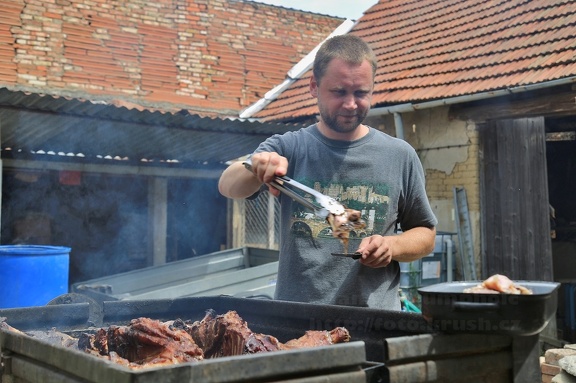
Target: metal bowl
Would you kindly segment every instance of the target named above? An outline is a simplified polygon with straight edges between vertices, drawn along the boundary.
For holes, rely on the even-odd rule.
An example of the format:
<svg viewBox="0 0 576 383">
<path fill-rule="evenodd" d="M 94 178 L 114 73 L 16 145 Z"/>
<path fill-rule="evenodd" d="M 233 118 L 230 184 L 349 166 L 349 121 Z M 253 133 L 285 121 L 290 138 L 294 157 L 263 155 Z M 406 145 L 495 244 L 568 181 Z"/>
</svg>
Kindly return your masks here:
<svg viewBox="0 0 576 383">
<path fill-rule="evenodd" d="M 532 290 L 533 294 L 529 295 L 463 293 L 464 289 L 474 287 L 483 281 L 469 281 L 465 282 L 449 282 L 422 287 L 417 290 L 422 298 L 422 315 L 437 331 L 451 333 L 457 332 L 502 334 L 527 336 L 536 334 L 543 330 L 556 312 L 559 283 L 553 282 L 529 281 L 514 281 L 514 283 Z"/>
</svg>

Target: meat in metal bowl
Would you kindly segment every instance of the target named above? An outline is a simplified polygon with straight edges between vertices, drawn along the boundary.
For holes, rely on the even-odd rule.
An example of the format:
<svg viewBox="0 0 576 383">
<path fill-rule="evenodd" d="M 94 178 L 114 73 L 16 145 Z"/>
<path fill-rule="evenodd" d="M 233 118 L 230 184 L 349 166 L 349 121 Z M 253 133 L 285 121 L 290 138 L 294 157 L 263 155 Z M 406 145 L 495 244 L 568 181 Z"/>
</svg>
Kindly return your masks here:
<svg viewBox="0 0 576 383">
<path fill-rule="evenodd" d="M 513 281 L 533 291 L 530 295 L 475 293 L 465 293 L 464 290 L 478 285 L 482 281 L 467 281 L 465 282 L 447 282 L 424 287 L 418 289 L 422 299 L 422 313 L 425 319 L 435 327 L 438 331 L 450 333 L 458 332 L 502 334 L 527 336 L 536 334 L 542 331 L 556 312 L 559 283 L 553 282 L 531 281 Z"/>
</svg>

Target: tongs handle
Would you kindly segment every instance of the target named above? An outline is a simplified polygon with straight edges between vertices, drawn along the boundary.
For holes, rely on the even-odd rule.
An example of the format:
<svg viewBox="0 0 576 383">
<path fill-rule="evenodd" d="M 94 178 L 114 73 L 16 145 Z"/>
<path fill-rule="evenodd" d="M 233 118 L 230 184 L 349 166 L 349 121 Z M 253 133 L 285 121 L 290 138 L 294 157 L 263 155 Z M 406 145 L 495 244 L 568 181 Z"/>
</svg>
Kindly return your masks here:
<svg viewBox="0 0 576 383">
<path fill-rule="evenodd" d="M 362 254 L 358 252 L 353 252 L 355 253 L 331 253 L 332 256 L 345 257 L 351 258 L 355 260 L 360 259 L 362 256 Z"/>
<path fill-rule="evenodd" d="M 321 218 L 326 218 L 329 213 L 326 208 L 317 206 L 293 190 L 284 185 L 287 184 L 306 193 L 310 194 L 316 198 L 317 191 L 285 176 L 280 177 L 278 175 L 275 180 L 268 184 L 288 196 L 297 202 L 314 211 L 317 216 Z M 243 164 L 247 170 L 252 171 L 251 161 L 244 161 Z"/>
</svg>

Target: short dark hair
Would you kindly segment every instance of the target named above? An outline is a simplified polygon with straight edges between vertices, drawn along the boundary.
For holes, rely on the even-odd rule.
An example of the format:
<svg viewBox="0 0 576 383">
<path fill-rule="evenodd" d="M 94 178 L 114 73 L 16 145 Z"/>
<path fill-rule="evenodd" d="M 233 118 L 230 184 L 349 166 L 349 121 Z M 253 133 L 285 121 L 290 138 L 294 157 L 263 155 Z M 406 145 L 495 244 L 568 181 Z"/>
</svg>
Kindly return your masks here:
<svg viewBox="0 0 576 383">
<path fill-rule="evenodd" d="M 377 69 L 377 60 L 375 54 L 369 45 L 359 37 L 354 35 L 345 34 L 332 37 L 325 41 L 321 46 L 316 54 L 313 66 L 313 72 L 315 79 L 319 82 L 324 75 L 329 64 L 333 59 L 338 58 L 350 63 L 357 64 L 361 64 L 364 60 L 368 60 L 372 67 L 374 77 Z"/>
</svg>

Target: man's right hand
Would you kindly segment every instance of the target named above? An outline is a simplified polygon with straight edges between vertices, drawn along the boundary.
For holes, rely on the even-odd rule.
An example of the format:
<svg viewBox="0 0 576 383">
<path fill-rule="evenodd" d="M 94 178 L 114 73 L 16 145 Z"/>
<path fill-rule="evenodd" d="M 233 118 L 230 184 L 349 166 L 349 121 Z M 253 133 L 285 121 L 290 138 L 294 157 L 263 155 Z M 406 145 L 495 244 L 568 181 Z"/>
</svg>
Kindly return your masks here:
<svg viewBox="0 0 576 383">
<path fill-rule="evenodd" d="M 261 152 L 254 154 L 251 158 L 252 170 L 247 170 L 240 161 L 231 164 L 221 175 L 218 186 L 220 193 L 226 197 L 231 198 L 246 198 L 254 194 L 260 187 L 264 183 L 269 183 L 277 177 L 286 175 L 288 164 L 287 159 L 274 152 Z M 273 195 L 278 196 L 280 191 L 270 186 L 269 190 Z"/>
<path fill-rule="evenodd" d="M 251 156 L 252 170 L 260 182 L 268 184 L 273 181 L 278 177 L 285 176 L 287 172 L 288 164 L 287 159 L 275 152 L 260 152 Z M 270 186 L 269 190 L 273 195 L 278 196 L 280 191 Z"/>
</svg>

